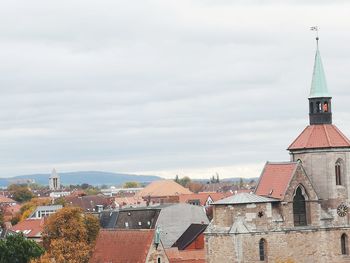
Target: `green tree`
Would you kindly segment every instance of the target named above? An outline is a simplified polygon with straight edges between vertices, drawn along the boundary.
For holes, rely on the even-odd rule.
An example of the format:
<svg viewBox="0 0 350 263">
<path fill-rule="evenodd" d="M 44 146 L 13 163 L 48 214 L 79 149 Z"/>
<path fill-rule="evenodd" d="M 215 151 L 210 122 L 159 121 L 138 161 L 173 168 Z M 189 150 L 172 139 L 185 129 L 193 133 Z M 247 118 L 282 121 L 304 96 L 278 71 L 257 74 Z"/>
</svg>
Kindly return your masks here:
<svg viewBox="0 0 350 263">
<path fill-rule="evenodd" d="M 22 234 L 15 234 L 7 236 L 5 240 L 0 240 L 0 263 L 28 263 L 31 259 L 38 258 L 44 253 L 44 249 L 40 246 L 34 241 L 26 239 Z"/>
<path fill-rule="evenodd" d="M 239 188 L 242 189 L 244 185 L 244 183 L 243 178 L 240 178 L 239 184 Z"/>
<path fill-rule="evenodd" d="M 187 176 L 184 177 L 179 180 L 179 184 L 180 184 L 185 187 L 189 185 L 190 182 L 191 184 L 191 179 Z"/>
<path fill-rule="evenodd" d="M 139 183 L 137 182 L 125 182 L 123 187 L 126 188 L 135 188 L 139 187 Z"/>
<path fill-rule="evenodd" d="M 17 185 L 13 184 L 8 187 L 8 191 L 13 195 L 13 199 L 18 202 L 25 202 L 30 200 L 33 198 L 33 194 L 32 193 L 28 188 L 27 186 L 23 185 Z"/>
<path fill-rule="evenodd" d="M 177 174 L 174 180 L 175 182 L 179 183 L 179 176 Z"/>
</svg>

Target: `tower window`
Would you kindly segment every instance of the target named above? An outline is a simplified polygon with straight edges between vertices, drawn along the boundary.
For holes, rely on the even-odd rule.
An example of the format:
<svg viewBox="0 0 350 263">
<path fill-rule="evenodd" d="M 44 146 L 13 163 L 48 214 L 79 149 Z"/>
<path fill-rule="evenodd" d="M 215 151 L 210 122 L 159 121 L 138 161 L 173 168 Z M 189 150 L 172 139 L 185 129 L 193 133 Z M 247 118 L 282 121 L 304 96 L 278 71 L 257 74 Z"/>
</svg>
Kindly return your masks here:
<svg viewBox="0 0 350 263">
<path fill-rule="evenodd" d="M 335 173 L 336 181 L 336 185 L 342 185 L 342 165 L 341 160 L 338 160 L 335 165 Z"/>
<path fill-rule="evenodd" d="M 323 112 L 328 112 L 329 110 L 328 103 L 326 100 L 323 104 Z"/>
<path fill-rule="evenodd" d="M 266 240 L 262 238 L 261 240 L 260 238 L 259 245 L 259 255 L 260 261 L 265 261 L 267 257 L 266 252 L 267 252 L 266 249 Z"/>
<path fill-rule="evenodd" d="M 303 226 L 307 225 L 306 214 L 306 209 L 305 198 L 303 194 L 302 188 L 303 187 L 299 186 L 296 191 L 296 193 L 293 199 L 293 209 L 294 225 L 297 226 Z"/>
<path fill-rule="evenodd" d="M 321 103 L 322 102 L 318 101 L 316 103 L 316 112 L 318 112 L 318 113 L 322 111 L 322 108 Z"/>
<path fill-rule="evenodd" d="M 348 255 L 349 251 L 348 250 L 348 237 L 344 232 L 341 236 L 341 253 L 344 255 Z"/>
</svg>

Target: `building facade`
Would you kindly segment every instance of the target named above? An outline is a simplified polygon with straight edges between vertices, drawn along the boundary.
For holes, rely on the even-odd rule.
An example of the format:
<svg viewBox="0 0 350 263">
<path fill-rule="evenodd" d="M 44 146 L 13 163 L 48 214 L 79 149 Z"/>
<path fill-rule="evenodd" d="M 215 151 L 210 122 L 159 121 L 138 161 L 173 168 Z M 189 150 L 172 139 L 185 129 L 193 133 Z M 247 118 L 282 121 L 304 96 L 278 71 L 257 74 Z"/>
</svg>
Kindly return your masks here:
<svg viewBox="0 0 350 263">
<path fill-rule="evenodd" d="M 332 122 L 332 113 L 331 96 L 328 91 L 320 53 L 317 45 L 311 89 L 309 99 L 309 124 L 288 148 L 291 160 L 287 162 L 277 163 L 267 162 L 262 172 L 254 194 L 240 194 L 218 201 L 214 203 L 213 219 L 205 234 L 208 262 L 305 262 L 350 262 L 348 239 L 350 235 L 349 211 L 350 173 L 350 142 L 347 138 Z"/>
</svg>

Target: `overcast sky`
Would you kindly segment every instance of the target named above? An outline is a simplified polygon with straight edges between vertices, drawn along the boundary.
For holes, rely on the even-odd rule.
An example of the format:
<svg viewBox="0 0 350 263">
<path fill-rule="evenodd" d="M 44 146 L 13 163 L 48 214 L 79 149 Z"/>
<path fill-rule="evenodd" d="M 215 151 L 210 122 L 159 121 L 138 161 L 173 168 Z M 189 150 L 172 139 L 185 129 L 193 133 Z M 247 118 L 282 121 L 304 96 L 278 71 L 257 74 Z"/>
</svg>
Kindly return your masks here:
<svg viewBox="0 0 350 263">
<path fill-rule="evenodd" d="M 329 89 L 333 97 L 333 122 L 350 137 L 350 48 L 350 2 L 345 1 L 305 1 L 264 1 L 201 0 L 117 1 L 43 1 L 2 1 L 0 10 L 0 177 L 34 173 L 48 173 L 55 167 L 58 172 L 85 170 L 95 170 L 158 175 L 166 177 L 183 176 L 206 178 L 217 172 L 223 177 L 258 177 L 265 162 L 290 160 L 286 149 L 308 123 L 308 107 L 307 98 L 310 88 L 315 47 L 315 34 L 308 29 L 317 24 L 320 28 L 320 49 Z"/>
</svg>

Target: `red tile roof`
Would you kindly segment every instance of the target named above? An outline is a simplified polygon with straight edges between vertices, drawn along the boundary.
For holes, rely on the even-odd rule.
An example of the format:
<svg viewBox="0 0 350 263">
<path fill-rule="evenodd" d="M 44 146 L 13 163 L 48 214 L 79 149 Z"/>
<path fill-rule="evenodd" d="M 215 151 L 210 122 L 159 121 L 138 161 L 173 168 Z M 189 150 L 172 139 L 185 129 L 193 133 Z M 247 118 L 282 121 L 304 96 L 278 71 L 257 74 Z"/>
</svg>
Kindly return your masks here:
<svg viewBox="0 0 350 263">
<path fill-rule="evenodd" d="M 0 203 L 16 203 L 16 201 L 14 201 L 14 200 L 3 195 L 0 195 Z"/>
<path fill-rule="evenodd" d="M 154 234 L 154 230 L 100 230 L 92 256 L 89 262 L 90 263 L 143 263 L 146 261 L 147 255 L 152 244 Z"/>
<path fill-rule="evenodd" d="M 350 141 L 335 125 L 327 124 L 321 125 L 310 125 L 306 127 L 303 131 L 288 148 L 288 150 L 306 149 L 321 148 L 329 148 L 350 147 Z"/>
<path fill-rule="evenodd" d="M 25 237 L 32 238 L 40 238 L 43 230 L 44 224 L 44 218 L 40 218 L 42 219 L 27 219 L 23 221 L 20 222 L 12 227 L 11 230 L 17 232 L 21 232 L 23 233 Z"/>
<path fill-rule="evenodd" d="M 257 187 L 254 194 L 269 197 L 279 199 L 283 199 L 289 183 L 293 176 L 297 167 L 298 163 L 294 162 L 278 163 L 271 163 L 267 162 L 260 177 Z"/>
<path fill-rule="evenodd" d="M 185 250 L 180 251 L 176 248 L 170 248 L 165 250 L 165 251 L 170 263 L 206 263 L 206 256 L 205 249 Z"/>
<path fill-rule="evenodd" d="M 211 198 L 214 202 L 232 195 L 232 193 L 228 192 L 224 193 L 210 192 L 199 192 L 201 193 L 187 194 L 183 194 L 179 196 L 179 202 L 182 203 L 188 203 L 192 200 L 198 200 L 200 201 L 200 205 L 204 206 L 210 195 Z"/>
</svg>

